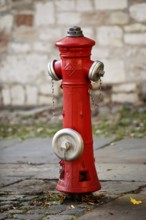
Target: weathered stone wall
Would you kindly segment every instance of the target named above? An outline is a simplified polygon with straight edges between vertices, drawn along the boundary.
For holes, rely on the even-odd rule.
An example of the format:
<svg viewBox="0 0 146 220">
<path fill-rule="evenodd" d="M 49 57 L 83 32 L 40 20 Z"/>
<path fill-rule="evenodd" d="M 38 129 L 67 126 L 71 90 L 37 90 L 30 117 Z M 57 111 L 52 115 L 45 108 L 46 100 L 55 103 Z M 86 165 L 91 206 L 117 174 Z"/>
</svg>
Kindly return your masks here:
<svg viewBox="0 0 146 220">
<path fill-rule="evenodd" d="M 58 51 L 54 44 L 57 40 L 64 37 L 68 28 L 73 25 L 77 25 L 82 27 L 84 35 L 95 40 L 96 44 L 92 53 L 92 60 L 98 59 L 104 62 L 106 75 L 103 80 L 103 87 L 105 90 L 105 101 L 141 103 L 146 101 L 146 0 L 42 0 L 0 0 L 0 102 L 1 106 L 14 105 L 36 105 L 51 104 L 52 100 L 51 96 L 52 90 L 51 81 L 48 77 L 47 70 L 47 64 L 48 60 L 59 59 Z M 59 101 L 60 89 L 60 82 L 54 82 L 54 89 L 55 96 Z"/>
</svg>

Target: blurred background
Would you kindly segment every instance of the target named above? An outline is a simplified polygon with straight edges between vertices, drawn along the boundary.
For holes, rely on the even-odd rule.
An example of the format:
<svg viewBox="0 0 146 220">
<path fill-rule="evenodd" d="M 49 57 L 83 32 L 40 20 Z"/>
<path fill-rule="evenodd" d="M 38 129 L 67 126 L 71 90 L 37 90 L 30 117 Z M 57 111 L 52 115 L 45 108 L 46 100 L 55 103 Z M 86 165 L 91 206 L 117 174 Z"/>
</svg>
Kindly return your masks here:
<svg viewBox="0 0 146 220">
<path fill-rule="evenodd" d="M 91 101 L 94 131 L 96 135 L 117 135 L 119 138 L 124 136 L 137 137 L 146 137 L 146 0 L 40 0 L 0 0 L 0 117 L 1 125 L 0 127 L 1 137 L 20 137 L 24 138 L 36 136 L 52 135 L 61 124 L 62 118 L 61 114 L 62 110 L 62 92 L 60 88 L 60 82 L 55 81 L 53 85 L 47 73 L 47 64 L 49 60 L 59 59 L 59 53 L 54 44 L 58 40 L 66 36 L 66 33 L 69 27 L 75 25 L 81 27 L 85 36 L 95 40 L 96 44 L 92 51 L 92 60 L 99 60 L 103 62 L 105 66 L 105 75 L 102 80 L 102 85 L 99 83 L 93 84 L 93 91 Z M 52 116 L 55 111 L 55 117 Z"/>
</svg>

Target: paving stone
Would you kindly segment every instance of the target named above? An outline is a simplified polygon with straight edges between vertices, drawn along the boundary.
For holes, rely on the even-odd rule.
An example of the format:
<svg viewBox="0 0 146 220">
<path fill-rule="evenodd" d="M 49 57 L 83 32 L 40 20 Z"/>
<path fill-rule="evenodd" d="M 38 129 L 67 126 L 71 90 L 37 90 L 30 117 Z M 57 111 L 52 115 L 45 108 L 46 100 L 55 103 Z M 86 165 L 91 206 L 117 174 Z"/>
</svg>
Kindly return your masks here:
<svg viewBox="0 0 146 220">
<path fill-rule="evenodd" d="M 8 201 L 1 201 L 1 204 L 4 205 L 13 205 L 14 207 L 18 205 L 20 203 L 17 201 L 12 201 L 6 200 Z"/>
<path fill-rule="evenodd" d="M 140 194 L 145 194 L 146 196 L 146 185 L 145 187 L 141 189 Z"/>
<path fill-rule="evenodd" d="M 50 138 L 33 138 L 22 142 L 18 142 L 14 140 L 14 142 L 12 139 L 12 147 L 9 142 L 1 142 L 1 145 L 8 146 L 8 148 L 0 149 L 0 159 L 1 163 L 29 163 L 38 164 L 45 163 L 49 164 L 56 163 L 58 164 L 59 160 L 55 155 L 52 148 L 52 139 Z M 106 145 L 115 140 L 114 139 L 113 137 L 110 138 L 94 138 L 94 148 L 96 149 Z"/>
<path fill-rule="evenodd" d="M 17 194 L 35 194 L 35 193 L 37 194 L 46 192 L 46 193 L 50 190 L 54 190 L 56 187 L 56 181 L 53 181 L 53 180 L 49 182 L 41 180 L 36 180 L 30 179 L 32 180 L 25 180 L 21 182 L 13 184 L 7 187 L 4 187 L 0 189 L 0 192 L 6 193 Z"/>
<path fill-rule="evenodd" d="M 1 173 L 0 178 L 0 187 L 2 187 L 16 183 L 25 179 L 26 178 L 20 177 L 7 176 L 6 172 L 4 177 Z M 1 172 L 1 168 L 0 170 Z"/>
<path fill-rule="evenodd" d="M 50 213 L 50 212 L 47 208 L 45 209 L 40 206 L 36 206 L 38 207 L 34 207 L 28 210 L 27 209 L 27 214 L 36 214 L 49 215 L 47 214 L 54 215 L 59 213 L 55 213 L 55 210 L 54 213 Z M 52 207 L 51 205 L 50 208 Z"/>
<path fill-rule="evenodd" d="M 102 180 L 117 180 L 122 181 L 120 180 L 127 181 L 137 181 L 142 182 L 146 181 L 146 175 L 144 175 L 146 172 L 146 165 L 139 164 L 137 167 L 137 164 L 120 164 L 110 163 L 106 163 L 106 161 L 105 159 L 105 163 L 98 163 L 97 159 L 96 161 L 96 166 L 98 173 L 99 179 Z"/>
<path fill-rule="evenodd" d="M 12 146 L 21 142 L 22 142 L 21 139 L 17 138 L 19 139 L 10 139 L 6 140 L 8 139 L 4 140 L 6 139 L 1 139 L 0 142 L 0 149 L 3 148 L 8 147 L 12 147 Z"/>
<path fill-rule="evenodd" d="M 13 208 L 14 207 L 13 204 L 4 204 L 6 205 L 1 205 L 0 210 L 2 212 L 4 212 Z"/>
<path fill-rule="evenodd" d="M 146 195 L 144 195 L 128 194 L 107 204 L 103 205 L 99 207 L 93 211 L 83 216 L 78 218 L 78 220 L 86 220 L 90 219 L 95 220 L 99 219 L 102 220 L 109 219 L 107 220 L 112 220 L 116 219 L 121 220 L 128 220 L 130 219 L 135 220 L 139 219 L 141 220 L 145 220 L 146 212 L 146 208 L 145 210 L 146 204 Z M 138 205 L 133 205 L 130 201 L 130 197 L 137 199 L 142 201 L 142 204 Z"/>
<path fill-rule="evenodd" d="M 72 208 L 65 210 L 67 211 L 62 212 L 61 215 L 72 215 L 79 216 L 83 214 L 84 212 L 85 214 L 86 208 L 82 208 L 74 207 L 76 208 Z"/>
<path fill-rule="evenodd" d="M 10 214 L 21 214 L 25 212 L 25 210 L 21 210 L 13 209 L 12 210 L 8 210 L 7 213 Z"/>
<path fill-rule="evenodd" d="M 107 147 L 97 150 L 94 155 L 96 159 L 97 162 L 98 160 L 98 163 L 104 163 L 127 164 L 145 164 L 146 162 L 146 146 L 145 139 L 126 139 L 121 141 L 120 141 Z"/>
<path fill-rule="evenodd" d="M 46 139 L 38 138 L 34 139 L 32 138 L 17 144 L 17 143 L 11 147 L 4 149 L 0 149 L 0 159 L 1 163 L 14 163 L 18 162 L 25 163 L 33 163 L 37 164 L 44 163 L 51 163 L 58 162 L 59 160 L 55 155 L 53 152 L 51 145 L 51 138 L 44 138 Z"/>
<path fill-rule="evenodd" d="M 101 186 L 101 190 L 99 191 L 104 192 L 106 192 L 108 196 L 109 195 L 118 195 L 118 196 L 124 193 L 129 193 L 129 192 L 137 190 L 139 188 L 140 188 L 145 185 L 145 182 L 136 182 L 128 181 L 130 182 L 124 181 L 104 181 L 102 182 L 102 181 L 100 182 Z M 99 192 L 98 190 L 97 193 Z"/>
<path fill-rule="evenodd" d="M 31 215 L 27 214 L 17 214 L 13 216 L 17 219 L 19 219 L 24 220 L 22 219 L 27 220 L 29 219 L 34 220 L 38 220 L 42 218 L 43 216 L 44 215 L 35 214 Z"/>
<path fill-rule="evenodd" d="M 32 195 L 34 196 L 26 196 L 21 199 L 24 201 L 29 201 L 33 199 L 35 199 L 39 196 Z"/>
<path fill-rule="evenodd" d="M 0 196 L 0 203 L 3 204 L 18 204 L 21 200 L 22 199 L 24 198 L 20 195 L 9 195 L 5 194 L 5 195 Z"/>
<path fill-rule="evenodd" d="M 23 195 L 4 195 L 6 196 L 2 195 L 4 196 L 0 196 L 0 201 L 15 201 L 23 199 Z"/>
<path fill-rule="evenodd" d="M 34 207 L 30 205 L 29 202 L 25 202 L 27 201 L 23 202 L 22 201 L 20 208 L 23 210 L 30 210 Z"/>
<path fill-rule="evenodd" d="M 104 138 L 97 138 L 93 137 L 94 145 L 94 150 L 96 150 L 105 146 L 113 142 L 115 139 L 114 137 Z"/>
<path fill-rule="evenodd" d="M 44 218 L 42 219 L 45 220 L 73 220 L 77 218 L 71 215 L 61 215 L 57 216 L 53 215 L 49 215 Z"/>
<path fill-rule="evenodd" d="M 100 191 L 95 192 L 95 196 L 101 193 L 105 194 L 106 199 L 105 202 L 110 202 L 106 205 L 98 206 L 98 209 L 101 213 L 101 219 L 98 212 L 96 216 L 97 218 L 94 218 L 94 213 L 87 204 L 73 205 L 76 207 L 71 209 L 71 206 L 67 204 L 63 205 L 54 205 L 50 204 L 46 209 L 42 208 L 38 205 L 31 205 L 30 201 L 37 200 L 38 195 L 33 194 L 46 193 L 51 190 L 55 190 L 57 180 L 51 181 L 46 181 L 51 177 L 59 175 L 57 171 L 59 167 L 57 160 L 54 164 L 54 159 L 45 164 L 19 164 L 8 164 L 8 162 L 1 164 L 1 176 L 7 178 L 13 178 L 13 177 L 22 179 L 27 177 L 27 179 L 0 189 L 2 205 L 2 210 L 9 214 L 13 215 L 13 219 L 27 219 L 60 220 L 70 220 L 82 215 L 85 216 L 84 220 L 87 220 L 85 211 L 90 211 L 90 219 L 93 214 L 93 220 L 99 218 L 101 220 L 109 217 L 108 220 L 118 219 L 120 220 L 121 216 L 119 213 L 121 212 L 125 218 L 126 212 L 122 211 L 126 209 L 130 216 L 134 217 L 133 211 L 130 210 L 127 205 L 123 206 L 123 203 L 128 200 L 130 204 L 130 196 L 142 201 L 145 206 L 146 196 L 145 188 L 142 189 L 139 194 L 127 195 L 129 196 L 122 200 L 116 199 L 126 193 L 136 192 L 145 186 L 146 181 L 145 172 L 146 174 L 145 155 L 145 140 L 141 139 L 137 139 L 131 140 L 127 139 L 114 143 L 114 138 L 102 138 L 100 139 L 94 138 L 94 144 L 96 164 L 97 169 L 102 188 Z M 36 139 L 35 141 L 31 140 L 25 141 L 27 152 L 38 149 L 38 159 L 39 157 L 39 152 L 42 151 L 41 144 L 42 139 Z M 3 149 L 11 149 L 13 153 L 18 149 L 19 143 L 12 145 L 7 144 L 3 145 Z M 140 215 L 140 209 L 136 209 L 139 215 L 143 219 L 144 208 L 142 206 Z M 52 139 L 45 139 L 44 144 L 44 149 L 48 147 L 48 142 L 46 141 Z M 39 162 L 44 160 L 48 155 L 41 154 L 41 159 Z M 114 198 L 117 202 L 115 206 L 117 209 L 114 208 Z M 39 140 L 38 146 L 36 147 L 37 140 Z M 120 203 L 123 208 L 121 211 L 120 207 Z M 12 194 L 6 196 L 4 193 Z M 11 216 L 6 217 L 4 216 L 6 220 Z M 27 144 L 31 147 L 27 149 Z M 106 217 L 105 210 L 108 212 Z M 25 211 L 28 213 L 21 214 Z M 104 211 L 101 210 L 105 207 Z M 33 153 L 30 158 L 33 157 Z M 38 179 L 42 177 L 42 180 Z M 34 179 L 29 179 L 33 177 Z"/>
<path fill-rule="evenodd" d="M 68 205 L 51 205 L 50 207 L 46 209 L 46 213 L 52 215 L 56 215 L 66 210 L 67 206 Z"/>
<path fill-rule="evenodd" d="M 55 165 L 57 166 L 52 166 L 49 168 L 47 169 L 49 170 L 44 171 L 42 170 L 41 172 L 37 172 L 37 174 L 33 177 L 36 179 L 46 179 L 50 180 L 48 179 L 53 180 L 51 179 L 55 180 L 58 179 L 59 175 L 59 164 Z"/>
<path fill-rule="evenodd" d="M 6 213 L 1 213 L 0 218 L 0 220 L 6 219 L 7 215 Z"/>
<path fill-rule="evenodd" d="M 0 177 L 1 175 L 0 181 L 0 185 L 3 186 L 7 185 L 24 180 L 25 179 L 33 177 L 39 179 L 58 179 L 59 173 L 59 165 L 57 164 L 50 164 L 38 165 L 20 164 L 1 164 L 0 167 Z"/>
</svg>

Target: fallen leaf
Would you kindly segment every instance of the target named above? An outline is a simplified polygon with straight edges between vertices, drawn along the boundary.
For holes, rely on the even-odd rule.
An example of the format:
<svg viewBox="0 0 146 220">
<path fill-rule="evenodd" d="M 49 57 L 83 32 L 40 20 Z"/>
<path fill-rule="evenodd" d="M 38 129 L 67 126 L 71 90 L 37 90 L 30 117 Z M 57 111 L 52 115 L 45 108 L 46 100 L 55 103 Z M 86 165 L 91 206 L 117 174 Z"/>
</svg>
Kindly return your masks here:
<svg viewBox="0 0 146 220">
<path fill-rule="evenodd" d="M 130 196 L 130 200 L 132 204 L 137 205 L 142 204 L 142 201 L 141 200 L 137 200 L 131 197 Z"/>
</svg>

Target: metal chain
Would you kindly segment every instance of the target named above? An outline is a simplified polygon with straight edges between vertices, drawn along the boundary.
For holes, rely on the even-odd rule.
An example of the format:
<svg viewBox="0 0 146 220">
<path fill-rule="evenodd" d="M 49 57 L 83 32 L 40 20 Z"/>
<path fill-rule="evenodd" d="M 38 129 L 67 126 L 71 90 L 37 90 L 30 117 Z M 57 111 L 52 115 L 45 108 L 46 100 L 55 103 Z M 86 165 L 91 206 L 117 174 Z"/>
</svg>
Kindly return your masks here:
<svg viewBox="0 0 146 220">
<path fill-rule="evenodd" d="M 52 85 L 51 89 L 52 87 L 52 112 L 54 118 L 55 115 L 55 103 L 54 90 L 54 80 L 52 79 L 51 81 Z"/>
<path fill-rule="evenodd" d="M 65 149 L 64 151 L 64 155 L 63 159 L 66 160 L 66 155 L 67 151 Z"/>
<path fill-rule="evenodd" d="M 102 102 L 102 81 L 100 77 L 99 80 L 99 95 L 98 96 L 99 102 Z M 94 98 L 92 90 L 91 89 L 89 93 L 91 98 L 92 104 L 95 106 L 93 107 L 98 107 L 99 106 L 97 102 L 96 104 L 95 98 Z"/>
<path fill-rule="evenodd" d="M 102 91 L 102 81 L 100 77 L 99 80 L 99 102 L 102 102 L 103 98 Z"/>
<path fill-rule="evenodd" d="M 52 109 L 53 111 L 52 112 L 54 118 L 55 115 L 55 103 L 54 88 L 54 80 L 53 79 L 51 80 L 52 86 Z M 102 96 L 103 98 L 102 93 L 102 81 L 100 77 L 99 80 L 99 94 L 98 99 L 99 97 L 99 102 L 102 102 Z M 91 98 L 92 104 L 96 107 L 100 106 L 96 103 L 96 102 L 93 95 L 92 90 L 91 91 L 90 89 L 89 94 Z"/>
<path fill-rule="evenodd" d="M 98 105 L 95 101 L 94 96 L 93 98 L 93 93 L 90 89 L 89 95 L 90 93 L 91 101 L 94 107 L 98 107 Z"/>
</svg>

